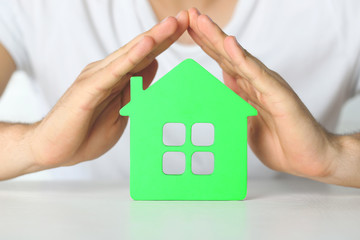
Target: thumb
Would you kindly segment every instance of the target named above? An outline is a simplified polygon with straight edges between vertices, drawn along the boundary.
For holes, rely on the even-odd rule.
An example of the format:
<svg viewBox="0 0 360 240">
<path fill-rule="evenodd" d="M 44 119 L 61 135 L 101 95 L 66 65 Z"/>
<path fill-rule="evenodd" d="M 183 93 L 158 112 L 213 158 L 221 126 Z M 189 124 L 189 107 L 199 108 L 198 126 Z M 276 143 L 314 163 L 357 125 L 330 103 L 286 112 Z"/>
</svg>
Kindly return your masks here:
<svg viewBox="0 0 360 240">
<path fill-rule="evenodd" d="M 236 83 L 236 78 L 235 78 L 229 74 L 225 71 L 223 71 L 223 76 L 224 84 L 232 90 L 237 94 L 241 93 L 240 92 L 240 88 L 239 87 Z"/>
<path fill-rule="evenodd" d="M 145 89 L 150 85 L 154 78 L 158 68 L 158 63 L 156 59 L 152 62 L 145 68 L 139 72 L 134 75 L 137 76 L 142 76 L 143 78 L 144 83 L 143 84 Z"/>
<path fill-rule="evenodd" d="M 243 99 L 248 102 L 249 98 L 248 94 L 240 86 L 237 82 L 238 80 L 234 77 L 225 71 L 223 71 L 223 77 L 225 85 L 228 87 Z"/>
</svg>

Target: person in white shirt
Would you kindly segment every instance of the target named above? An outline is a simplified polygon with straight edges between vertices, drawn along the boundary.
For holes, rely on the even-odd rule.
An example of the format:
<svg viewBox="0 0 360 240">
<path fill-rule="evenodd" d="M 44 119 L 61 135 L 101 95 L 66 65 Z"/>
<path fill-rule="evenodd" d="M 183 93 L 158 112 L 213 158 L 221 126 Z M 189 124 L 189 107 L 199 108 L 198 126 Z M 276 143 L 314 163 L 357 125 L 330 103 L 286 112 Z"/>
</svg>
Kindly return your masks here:
<svg viewBox="0 0 360 240">
<path fill-rule="evenodd" d="M 94 165 L 89 165 L 95 176 L 128 177 L 128 131 L 126 127 L 127 119 L 119 116 L 118 111 L 129 99 L 129 78 L 134 74 L 143 76 L 147 85 L 165 73 L 186 58 L 193 58 L 256 108 L 260 115 L 249 119 L 249 145 L 257 157 L 271 169 L 328 183 L 360 187 L 360 134 L 339 136 L 331 133 L 334 129 L 340 109 L 345 101 L 360 92 L 359 76 L 360 64 L 360 32 L 356 26 L 360 19 L 359 4 L 355 1 L 270 1 L 230 0 L 226 2 L 202 0 L 197 2 L 197 7 L 207 13 L 218 25 L 192 8 L 192 1 L 159 0 L 111 1 L 47 1 L 2 0 L 0 7 L 0 90 L 4 89 L 14 70 L 23 70 L 42 87 L 44 97 L 53 109 L 39 122 L 30 125 L 0 123 L 0 179 L 7 179 L 32 172 L 69 165 L 97 158 L 116 145 L 106 156 L 109 161 L 94 161 Z M 260 169 L 258 175 L 267 174 L 251 152 L 249 157 L 250 175 Z M 156 25 L 157 20 L 178 13 L 176 17 L 169 17 Z M 82 175 L 86 169 L 79 166 L 77 174 Z M 248 50 L 243 49 L 238 42 Z"/>
</svg>

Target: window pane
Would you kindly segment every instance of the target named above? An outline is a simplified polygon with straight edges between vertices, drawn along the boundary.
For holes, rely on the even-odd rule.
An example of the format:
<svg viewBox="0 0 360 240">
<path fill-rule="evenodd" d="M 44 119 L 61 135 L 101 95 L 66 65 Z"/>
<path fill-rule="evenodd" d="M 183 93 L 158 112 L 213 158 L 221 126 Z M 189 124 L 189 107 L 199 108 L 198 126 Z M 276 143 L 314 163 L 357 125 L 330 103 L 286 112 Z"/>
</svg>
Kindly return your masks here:
<svg viewBox="0 0 360 240">
<path fill-rule="evenodd" d="M 182 152 L 165 152 L 163 156 L 163 172 L 166 174 L 180 174 L 184 173 L 185 169 L 185 154 Z"/>
<path fill-rule="evenodd" d="M 179 146 L 184 144 L 185 142 L 185 125 L 181 123 L 166 123 L 163 127 L 163 142 L 165 145 L 172 146 Z"/>
<path fill-rule="evenodd" d="M 214 154 L 211 152 L 195 152 L 192 156 L 191 167 L 194 174 L 208 175 L 213 173 L 214 169 Z"/>
<path fill-rule="evenodd" d="M 191 140 L 193 144 L 193 145 L 200 146 L 209 146 L 213 144 L 214 142 L 214 128 L 213 124 L 209 123 L 194 123 L 191 130 Z"/>
</svg>

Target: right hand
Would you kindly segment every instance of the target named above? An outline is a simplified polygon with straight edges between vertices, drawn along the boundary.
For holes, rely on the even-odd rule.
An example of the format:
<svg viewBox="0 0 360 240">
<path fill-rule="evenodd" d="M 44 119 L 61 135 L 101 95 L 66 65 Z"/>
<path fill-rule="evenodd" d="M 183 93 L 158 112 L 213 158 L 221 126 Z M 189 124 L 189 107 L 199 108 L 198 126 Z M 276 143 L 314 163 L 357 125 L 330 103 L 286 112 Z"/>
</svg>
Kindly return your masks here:
<svg viewBox="0 0 360 240">
<path fill-rule="evenodd" d="M 129 80 L 132 75 L 143 75 L 145 88 L 149 85 L 154 77 L 157 70 L 157 64 L 155 57 L 165 50 L 184 33 L 188 26 L 188 16 L 187 11 L 181 11 L 177 17 L 169 17 L 148 31 L 138 36 L 130 42 L 102 60 L 90 64 L 86 67 L 45 118 L 41 121 L 33 125 L 29 139 L 34 165 L 29 172 L 61 166 L 72 165 L 84 161 L 94 159 L 108 151 L 118 140 L 122 134 L 127 123 L 127 117 L 119 116 L 119 109 L 129 102 Z"/>
<path fill-rule="evenodd" d="M 193 8 L 189 10 L 189 33 L 196 43 L 210 56 L 216 61 L 223 70 L 224 81 L 227 86 L 258 110 L 258 116 L 248 118 L 248 142 L 252 150 L 263 163 L 271 169 L 324 182 L 345 185 L 352 184 L 345 181 L 334 176 L 340 156 L 339 143 L 335 136 L 324 129 L 314 118 L 301 100 L 290 86 L 280 75 L 266 67 L 262 62 L 243 49 L 234 37 L 226 35 L 208 16 L 200 14 L 197 10 Z"/>
</svg>

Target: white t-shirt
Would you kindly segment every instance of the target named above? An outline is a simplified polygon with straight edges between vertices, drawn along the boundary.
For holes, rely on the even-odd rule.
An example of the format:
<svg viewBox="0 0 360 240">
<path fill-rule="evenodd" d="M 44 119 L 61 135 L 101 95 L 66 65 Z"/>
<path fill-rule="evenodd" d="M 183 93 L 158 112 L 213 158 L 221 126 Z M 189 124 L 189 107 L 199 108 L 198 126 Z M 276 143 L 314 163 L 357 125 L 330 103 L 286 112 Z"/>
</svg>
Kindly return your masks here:
<svg viewBox="0 0 360 240">
<path fill-rule="evenodd" d="M 319 122 L 329 130 L 334 130 L 341 108 L 346 100 L 360 92 L 359 76 L 360 64 L 360 1 L 303 0 L 299 1 L 277 0 L 268 1 L 240 0 L 234 10 L 233 16 L 224 30 L 229 34 L 234 35 L 247 50 L 264 62 L 267 66 L 281 74 L 289 83 Z M 152 27 L 157 21 L 152 9 L 147 0 L 90 0 L 86 1 L 34 0 L 0 0 L 0 41 L 8 50 L 16 62 L 18 69 L 26 71 L 36 84 L 40 86 L 42 96 L 49 109 L 53 106 L 87 64 L 103 58 L 129 41 L 134 37 Z M 50 170 L 46 176 L 51 179 L 127 179 L 129 174 L 129 129 L 127 128 L 120 140 L 111 150 L 99 159 L 75 166 Z M 159 67 L 155 80 L 161 77 L 184 59 L 193 58 L 219 79 L 222 80 L 221 68 L 197 46 L 192 46 L 176 43 L 158 57 Z M 249 148 L 249 176 L 267 176 L 276 174 L 260 164 Z"/>
</svg>

